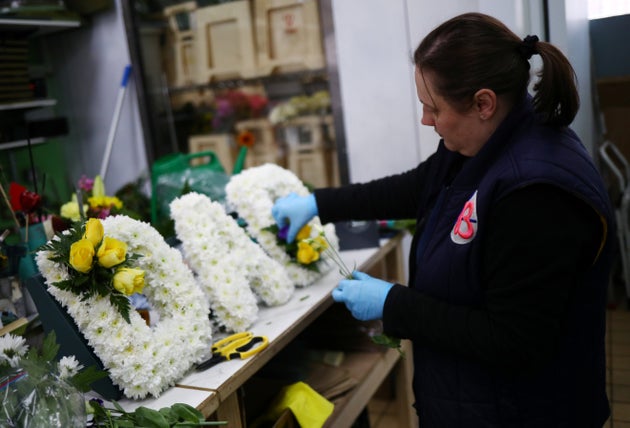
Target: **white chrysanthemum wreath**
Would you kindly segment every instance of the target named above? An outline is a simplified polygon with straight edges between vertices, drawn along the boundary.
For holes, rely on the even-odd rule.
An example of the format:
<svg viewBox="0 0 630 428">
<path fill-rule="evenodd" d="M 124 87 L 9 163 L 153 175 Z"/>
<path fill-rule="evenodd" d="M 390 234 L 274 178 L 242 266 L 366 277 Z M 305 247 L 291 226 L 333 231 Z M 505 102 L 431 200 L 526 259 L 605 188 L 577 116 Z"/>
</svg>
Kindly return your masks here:
<svg viewBox="0 0 630 428">
<path fill-rule="evenodd" d="M 276 224 L 271 212 L 275 200 L 292 192 L 303 196 L 308 195 L 309 191 L 294 173 L 277 165 L 268 163 L 263 165 L 247 169 L 236 175 L 232 176 L 226 187 L 226 199 L 228 204 L 246 221 L 248 234 L 254 238 L 271 257 L 283 265 L 295 285 L 302 287 L 310 284 L 335 265 L 330 262 L 329 251 L 324 251 L 321 256 L 323 263 L 318 264 L 318 270 L 309 269 L 292 260 L 283 247 L 279 245 L 275 234 L 267 229 Z M 338 240 L 333 223 L 322 226 L 329 245 L 336 251 L 338 250 Z M 311 228 L 311 237 L 316 238 L 321 232 L 322 228 L 319 218 L 315 217 L 309 224 Z"/>
<path fill-rule="evenodd" d="M 208 297 L 211 311 L 218 323 L 233 332 L 245 330 L 257 319 L 258 309 L 256 295 L 268 306 L 286 303 L 294 291 L 293 284 L 280 264 L 271 258 L 257 245 L 250 238 L 231 216 L 227 215 L 222 205 L 211 200 L 207 196 L 196 193 L 189 193 L 172 201 L 170 205 L 171 218 L 174 220 L 177 237 L 181 241 L 186 261 L 197 274 L 197 279 Z"/>
<path fill-rule="evenodd" d="M 51 261 L 52 253 L 47 250 L 38 252 L 36 260 L 39 270 L 45 278 L 50 294 L 66 308 L 109 374 L 113 383 L 119 387 L 127 398 L 143 398 L 148 395 L 157 396 L 183 376 L 193 365 L 207 357 L 212 339 L 211 325 L 203 291 L 198 287 L 191 271 L 184 263 L 181 253 L 167 244 L 159 233 L 147 223 L 141 222 L 125 216 L 115 216 L 101 220 L 105 235 L 127 244 L 129 252 L 141 255 L 134 263 L 145 272 L 145 284 L 143 292 L 159 316 L 159 321 L 152 327 L 147 326 L 145 320 L 134 310 L 129 313 L 129 323 L 125 321 L 118 310 L 110 302 L 109 298 L 96 295 L 83 300 L 71 291 L 63 290 L 53 285 L 70 278 L 68 268 L 63 263 Z"/>
</svg>

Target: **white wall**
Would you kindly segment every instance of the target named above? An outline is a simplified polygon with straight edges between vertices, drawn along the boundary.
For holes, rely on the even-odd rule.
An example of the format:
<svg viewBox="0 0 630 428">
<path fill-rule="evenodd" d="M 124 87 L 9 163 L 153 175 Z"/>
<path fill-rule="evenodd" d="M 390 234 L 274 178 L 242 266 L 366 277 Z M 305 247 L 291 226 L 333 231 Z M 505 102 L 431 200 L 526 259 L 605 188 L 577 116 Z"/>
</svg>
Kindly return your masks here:
<svg viewBox="0 0 630 428">
<path fill-rule="evenodd" d="M 477 11 L 490 14 L 501 20 L 519 35 L 537 34 L 543 39 L 542 2 L 533 0 L 441 0 L 438 8 L 433 0 L 364 0 L 360 8 L 352 0 L 332 0 L 340 80 L 351 182 L 360 182 L 403 171 L 413 167 L 430 155 L 436 148 L 438 138 L 433 129 L 420 124 L 420 106 L 417 100 L 413 78 L 412 54 L 416 46 L 427 33 L 446 19 L 464 12 Z M 565 7 L 563 0 L 555 0 L 550 3 L 552 12 L 550 41 L 561 48 L 573 63 L 579 78 L 582 107 L 573 127 L 583 139 L 586 145 L 590 147 L 592 130 L 592 112 L 590 102 L 590 73 L 588 65 L 588 23 L 585 19 L 587 10 L 587 0 L 573 0 Z M 534 58 L 533 71 L 537 67 Z"/>
<path fill-rule="evenodd" d="M 398 0 L 367 0 L 358 5 L 356 1 L 346 0 L 334 0 L 332 5 L 336 47 L 349 163 L 350 182 L 362 181 L 379 176 L 384 172 L 396 171 L 416 165 L 419 158 L 419 149 L 413 142 L 419 140 L 415 123 L 418 119 L 413 97 L 414 93 L 412 51 L 406 28 L 407 23 L 405 2 Z"/>
<path fill-rule="evenodd" d="M 560 48 L 570 60 L 577 75 L 580 100 L 580 109 L 571 127 L 580 137 L 592 154 L 597 142 L 597 138 L 594 123 L 594 115 L 592 95 L 592 89 L 588 13 L 588 0 L 555 0 L 550 3 L 550 41 Z"/>
<path fill-rule="evenodd" d="M 99 174 L 124 68 L 130 60 L 119 0 L 116 0 L 116 7 L 92 16 L 82 28 L 57 34 L 47 40 L 56 82 L 59 92 L 59 110 L 68 116 L 70 133 L 63 146 L 74 187 L 82 174 L 92 177 Z M 147 164 L 142 130 L 135 91 L 133 73 L 128 85 L 105 179 L 106 190 L 110 195 L 127 183 L 136 180 L 141 172 L 147 169 Z"/>
</svg>

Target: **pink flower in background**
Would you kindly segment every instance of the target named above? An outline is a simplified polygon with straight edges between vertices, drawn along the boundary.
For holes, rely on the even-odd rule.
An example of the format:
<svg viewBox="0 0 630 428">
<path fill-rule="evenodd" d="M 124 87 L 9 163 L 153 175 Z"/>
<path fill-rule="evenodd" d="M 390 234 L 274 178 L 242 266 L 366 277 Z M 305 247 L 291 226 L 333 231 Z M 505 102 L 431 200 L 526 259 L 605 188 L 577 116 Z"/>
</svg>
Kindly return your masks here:
<svg viewBox="0 0 630 428">
<path fill-rule="evenodd" d="M 93 188 L 94 184 L 94 179 L 89 178 L 85 175 L 82 175 L 78 182 L 79 188 L 82 190 L 86 192 L 91 192 Z"/>
<path fill-rule="evenodd" d="M 268 104 L 268 99 L 262 95 L 254 94 L 249 97 L 249 102 L 251 110 L 251 116 L 255 118 L 261 117 L 264 114 Z"/>
</svg>

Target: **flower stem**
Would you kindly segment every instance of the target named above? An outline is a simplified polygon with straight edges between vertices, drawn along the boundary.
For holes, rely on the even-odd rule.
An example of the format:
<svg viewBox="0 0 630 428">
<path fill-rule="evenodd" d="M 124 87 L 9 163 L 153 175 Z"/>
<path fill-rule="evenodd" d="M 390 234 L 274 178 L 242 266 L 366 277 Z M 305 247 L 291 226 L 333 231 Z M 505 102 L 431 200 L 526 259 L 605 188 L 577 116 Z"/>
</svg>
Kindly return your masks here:
<svg viewBox="0 0 630 428">
<path fill-rule="evenodd" d="M 340 255 L 336 250 L 331 243 L 328 238 L 322 230 L 320 233 L 325 240 L 327 244 L 327 248 L 326 250 L 331 258 L 339 268 L 341 273 L 344 277 L 348 279 L 352 278 L 352 271 L 349 270 L 343 261 Z"/>
</svg>

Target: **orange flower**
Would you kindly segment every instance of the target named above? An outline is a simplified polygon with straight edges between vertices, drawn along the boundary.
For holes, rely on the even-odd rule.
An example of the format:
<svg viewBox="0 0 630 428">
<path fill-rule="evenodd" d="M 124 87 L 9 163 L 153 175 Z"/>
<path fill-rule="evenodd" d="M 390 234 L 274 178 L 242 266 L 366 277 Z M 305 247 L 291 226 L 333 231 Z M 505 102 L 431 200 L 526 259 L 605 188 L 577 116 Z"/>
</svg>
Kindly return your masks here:
<svg viewBox="0 0 630 428">
<path fill-rule="evenodd" d="M 255 138 L 254 134 L 250 131 L 245 130 L 245 131 L 240 131 L 237 137 L 237 142 L 239 146 L 251 148 L 255 143 Z"/>
</svg>

